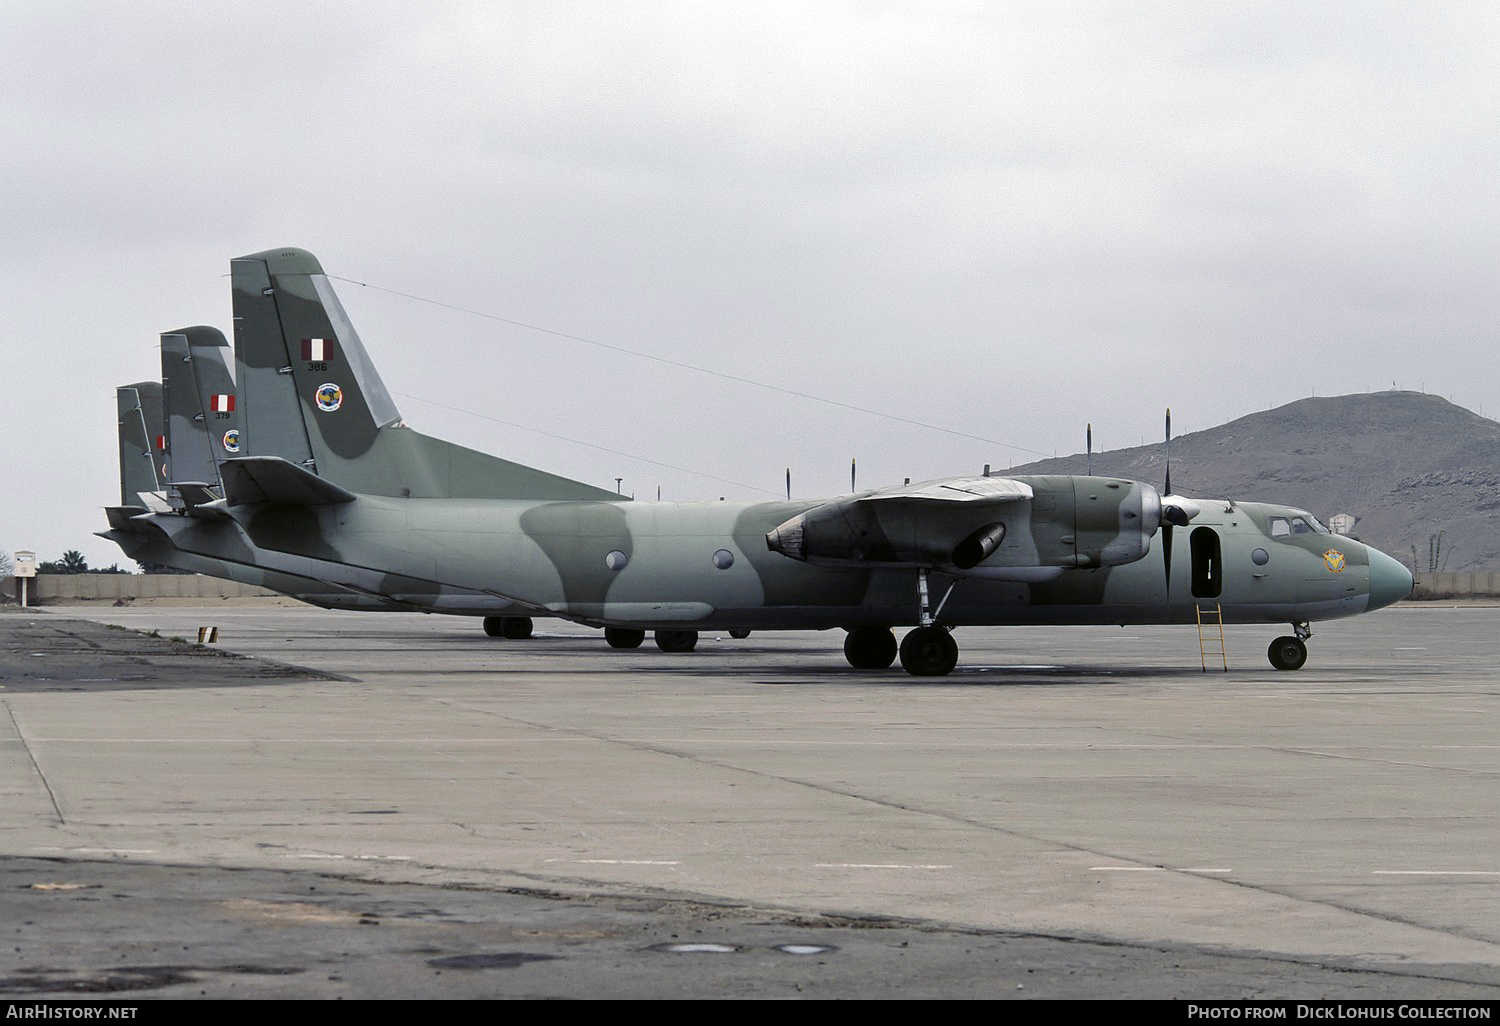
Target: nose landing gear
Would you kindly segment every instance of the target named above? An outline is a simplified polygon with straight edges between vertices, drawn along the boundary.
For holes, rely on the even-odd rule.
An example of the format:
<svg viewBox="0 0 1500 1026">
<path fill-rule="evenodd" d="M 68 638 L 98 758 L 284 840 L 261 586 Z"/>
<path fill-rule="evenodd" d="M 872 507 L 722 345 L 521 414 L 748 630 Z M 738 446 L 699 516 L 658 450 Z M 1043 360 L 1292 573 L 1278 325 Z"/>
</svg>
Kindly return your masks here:
<svg viewBox="0 0 1500 1026">
<path fill-rule="evenodd" d="M 1307 622 L 1292 623 L 1294 635 L 1278 637 L 1268 647 L 1268 658 L 1273 667 L 1282 671 L 1291 671 L 1300 669 L 1306 662 L 1308 653 L 1305 641 L 1312 633 Z"/>
</svg>

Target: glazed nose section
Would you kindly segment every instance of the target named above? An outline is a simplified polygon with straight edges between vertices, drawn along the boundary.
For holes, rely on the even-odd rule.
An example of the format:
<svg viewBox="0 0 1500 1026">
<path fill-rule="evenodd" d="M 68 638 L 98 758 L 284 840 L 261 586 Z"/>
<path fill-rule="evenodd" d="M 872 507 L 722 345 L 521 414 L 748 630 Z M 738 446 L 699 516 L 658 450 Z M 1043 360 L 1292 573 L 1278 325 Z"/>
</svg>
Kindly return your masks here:
<svg viewBox="0 0 1500 1026">
<path fill-rule="evenodd" d="M 1369 563 L 1369 599 L 1367 610 L 1372 610 L 1390 605 L 1409 596 L 1414 584 L 1412 573 L 1395 559 L 1371 547 L 1368 551 Z"/>
</svg>

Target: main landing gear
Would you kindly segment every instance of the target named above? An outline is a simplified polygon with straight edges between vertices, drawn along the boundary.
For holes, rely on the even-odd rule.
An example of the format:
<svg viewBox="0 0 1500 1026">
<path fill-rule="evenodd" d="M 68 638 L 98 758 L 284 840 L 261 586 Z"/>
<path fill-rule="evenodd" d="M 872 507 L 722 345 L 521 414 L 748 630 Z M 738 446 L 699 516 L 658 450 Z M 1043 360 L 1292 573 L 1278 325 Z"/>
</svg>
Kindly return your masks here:
<svg viewBox="0 0 1500 1026">
<path fill-rule="evenodd" d="M 958 647 L 948 630 L 940 625 L 935 624 L 916 628 L 907 634 L 900 645 L 900 658 L 903 668 L 914 676 L 946 676 L 952 672 L 958 660 Z"/>
<path fill-rule="evenodd" d="M 693 630 L 656 630 L 655 641 L 658 648 L 666 652 L 681 653 L 693 651 L 698 641 L 698 632 Z M 606 627 L 604 631 L 605 638 L 609 646 L 616 649 L 635 649 L 640 647 L 644 641 L 646 631 L 638 629 Z M 749 637 L 750 631 L 737 629 L 729 632 L 732 637 L 739 638 Z"/>
<path fill-rule="evenodd" d="M 617 649 L 635 649 L 641 646 L 645 637 L 645 630 L 611 627 L 606 627 L 603 632 L 609 647 Z"/>
<path fill-rule="evenodd" d="M 488 616 L 483 619 L 483 630 L 489 637 L 501 637 L 513 640 L 522 640 L 532 637 L 533 623 L 531 617 L 499 616 Z"/>
<path fill-rule="evenodd" d="M 1278 637 L 1268 647 L 1268 657 L 1270 662 L 1277 670 L 1286 671 L 1299 670 L 1305 663 L 1308 655 L 1305 640 L 1312 635 L 1308 622 L 1299 622 L 1291 624 L 1295 635 Z"/>
<path fill-rule="evenodd" d="M 852 668 L 867 670 L 879 670 L 891 666 L 899 654 L 902 667 L 913 676 L 946 676 L 957 666 L 958 646 L 947 628 L 934 623 L 928 626 L 915 628 L 904 637 L 899 646 L 892 631 L 884 627 L 858 627 L 849 630 L 844 643 L 844 655 Z"/>
<path fill-rule="evenodd" d="M 884 669 L 892 665 L 898 654 L 897 642 L 891 630 L 883 627 L 857 627 L 849 630 L 844 643 L 844 654 L 849 664 L 856 669 Z"/>
<path fill-rule="evenodd" d="M 698 632 L 694 630 L 663 630 L 657 629 L 655 633 L 655 641 L 658 648 L 664 652 L 677 653 L 691 652 L 696 646 L 698 639 Z"/>
<path fill-rule="evenodd" d="M 928 571 L 921 569 L 918 576 L 919 596 L 919 626 L 908 633 L 898 646 L 891 630 L 886 627 L 858 627 L 850 629 L 844 643 L 845 658 L 855 669 L 883 669 L 890 666 L 898 654 L 903 668 L 914 676 L 946 676 L 955 669 L 958 657 L 958 647 L 947 628 L 937 622 L 937 616 L 954 588 L 951 583 L 936 609 L 929 611 Z"/>
</svg>

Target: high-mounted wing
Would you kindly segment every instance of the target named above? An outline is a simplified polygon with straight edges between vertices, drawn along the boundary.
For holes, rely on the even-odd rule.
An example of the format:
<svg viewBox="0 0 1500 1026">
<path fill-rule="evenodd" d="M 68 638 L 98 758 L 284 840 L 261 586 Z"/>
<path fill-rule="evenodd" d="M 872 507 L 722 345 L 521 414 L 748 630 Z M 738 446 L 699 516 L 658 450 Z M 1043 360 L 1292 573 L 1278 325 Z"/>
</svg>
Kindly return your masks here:
<svg viewBox="0 0 1500 1026">
<path fill-rule="evenodd" d="M 985 574 L 1018 568 L 1063 568 L 1117 565 L 1143 558 L 1162 517 L 1159 493 L 1148 484 L 1107 478 L 1037 477 L 1020 478 L 968 477 L 944 479 L 838 499 L 810 508 L 767 533 L 767 547 L 792 559 L 832 566 L 909 566 Z"/>
<path fill-rule="evenodd" d="M 1007 535 L 1006 509 L 1033 499 L 1032 486 L 1015 479 L 976 477 L 945 479 L 858 495 L 823 503 L 792 518 L 766 534 L 768 547 L 790 558 L 817 563 L 949 566 L 968 570 L 993 554 Z"/>
</svg>

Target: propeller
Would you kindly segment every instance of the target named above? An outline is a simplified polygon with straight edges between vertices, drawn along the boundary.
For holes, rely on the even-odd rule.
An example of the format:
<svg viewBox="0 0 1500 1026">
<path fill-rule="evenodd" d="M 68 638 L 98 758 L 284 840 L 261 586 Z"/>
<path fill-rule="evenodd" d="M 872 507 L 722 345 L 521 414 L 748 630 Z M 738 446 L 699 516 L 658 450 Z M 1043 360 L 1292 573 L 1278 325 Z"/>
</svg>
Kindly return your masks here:
<svg viewBox="0 0 1500 1026">
<path fill-rule="evenodd" d="M 1171 495 L 1170 462 L 1171 419 L 1170 408 L 1167 407 L 1165 419 L 1165 468 L 1161 519 L 1167 604 L 1170 604 L 1170 594 L 1173 536 L 1173 522 L 1169 519 L 1166 497 Z"/>
<path fill-rule="evenodd" d="M 1201 508 L 1194 500 L 1172 493 L 1170 470 L 1170 441 L 1172 436 L 1170 408 L 1167 408 L 1165 420 L 1165 467 L 1163 492 L 1161 502 L 1161 524 L 1167 599 L 1170 604 L 1170 590 L 1172 567 L 1173 527 L 1185 526 L 1201 512 Z"/>
<path fill-rule="evenodd" d="M 788 501 L 790 501 L 791 493 L 791 474 L 789 466 L 786 471 L 786 497 Z"/>
<path fill-rule="evenodd" d="M 1086 433 L 1086 440 L 1088 476 L 1092 476 L 1092 424 L 1088 423 Z"/>
<path fill-rule="evenodd" d="M 856 483 L 856 463 L 855 458 L 851 458 L 851 492 L 857 492 Z"/>
</svg>

